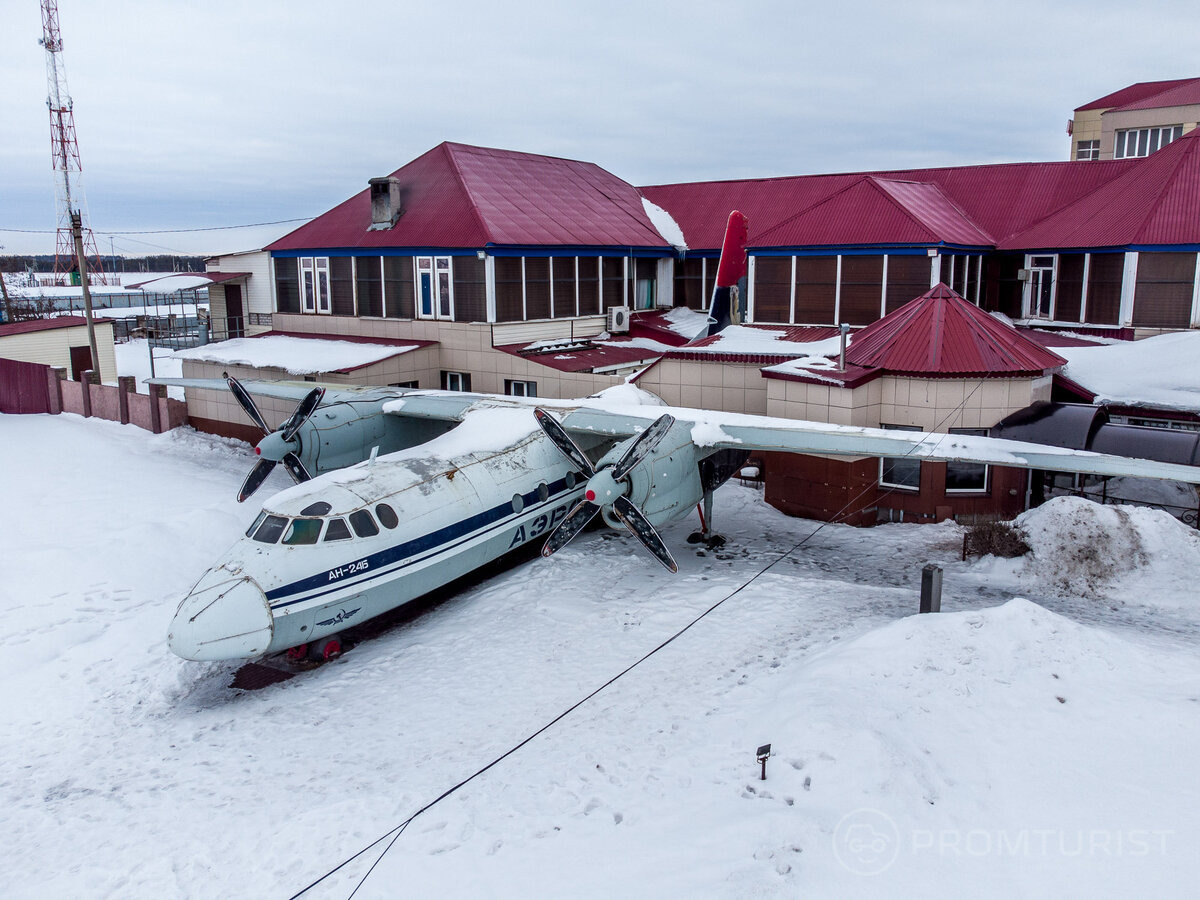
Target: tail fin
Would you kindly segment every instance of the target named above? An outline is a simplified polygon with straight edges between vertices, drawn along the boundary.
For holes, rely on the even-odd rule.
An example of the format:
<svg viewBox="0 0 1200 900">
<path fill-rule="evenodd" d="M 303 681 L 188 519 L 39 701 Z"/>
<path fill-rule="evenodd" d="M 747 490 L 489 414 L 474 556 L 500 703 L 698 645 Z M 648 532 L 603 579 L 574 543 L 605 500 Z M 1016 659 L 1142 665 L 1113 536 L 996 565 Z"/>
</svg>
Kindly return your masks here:
<svg viewBox="0 0 1200 900">
<path fill-rule="evenodd" d="M 728 219 L 721 252 L 716 282 L 710 304 L 708 336 L 715 335 L 731 324 L 740 321 L 739 284 L 744 284 L 747 269 L 745 247 L 748 234 L 748 218 L 737 210 L 731 212 Z"/>
</svg>

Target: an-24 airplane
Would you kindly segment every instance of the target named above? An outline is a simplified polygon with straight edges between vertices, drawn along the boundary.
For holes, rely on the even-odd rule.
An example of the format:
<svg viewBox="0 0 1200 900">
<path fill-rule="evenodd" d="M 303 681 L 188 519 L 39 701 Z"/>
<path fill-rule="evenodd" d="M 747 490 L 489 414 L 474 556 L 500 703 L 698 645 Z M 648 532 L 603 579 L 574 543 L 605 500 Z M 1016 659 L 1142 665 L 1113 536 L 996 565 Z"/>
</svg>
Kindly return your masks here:
<svg viewBox="0 0 1200 900">
<path fill-rule="evenodd" d="M 1200 467 L 1141 460 L 991 438 L 884 430 L 632 403 L 621 389 L 581 401 L 540 401 L 490 395 L 383 388 L 314 387 L 305 383 L 240 383 L 229 377 L 228 384 L 249 416 L 267 433 L 256 449 L 260 457 L 238 496 L 245 500 L 280 461 L 299 484 L 268 499 L 250 528 L 181 601 L 170 628 L 169 645 L 176 654 L 190 660 L 252 659 L 281 651 L 327 658 L 341 651 L 338 632 L 411 601 L 530 542 L 542 542 L 546 557 L 563 547 L 599 513 L 611 527 L 626 527 L 665 567 L 675 572 L 676 561 L 656 530 L 701 506 L 702 539 L 712 536 L 712 492 L 738 470 L 752 450 L 964 461 L 1103 475 L 1125 475 L 1200 483 Z M 297 410 L 278 430 L 268 428 L 250 394 L 299 400 Z M 710 319 L 727 324 L 738 266 L 726 268 L 724 255 Z M 162 378 L 160 382 L 212 389 L 222 381 Z"/>
</svg>

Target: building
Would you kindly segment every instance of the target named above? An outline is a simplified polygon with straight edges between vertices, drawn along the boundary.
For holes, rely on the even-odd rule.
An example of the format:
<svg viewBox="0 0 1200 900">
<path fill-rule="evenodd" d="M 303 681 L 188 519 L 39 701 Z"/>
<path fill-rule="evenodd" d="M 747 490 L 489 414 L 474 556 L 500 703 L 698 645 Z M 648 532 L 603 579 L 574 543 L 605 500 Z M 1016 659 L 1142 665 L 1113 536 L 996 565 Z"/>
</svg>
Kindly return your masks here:
<svg viewBox="0 0 1200 900">
<path fill-rule="evenodd" d="M 184 376 L 264 375 L 559 398 L 584 396 L 632 378 L 670 403 L 854 424 L 933 429 L 987 429 L 1018 409 L 1049 399 L 1060 358 L 988 313 L 1001 313 L 1022 326 L 1127 339 L 1200 326 L 1200 137 L 1189 131 L 1147 158 L 973 166 L 634 187 L 591 163 L 450 143 L 441 144 L 256 254 L 211 259 L 213 320 L 235 321 L 228 291 L 236 284 L 247 320 L 234 357 L 209 349 L 184 361 Z M 977 516 L 1016 511 L 1025 502 L 1020 473 L 966 473 L 922 463 L 915 474 L 869 460 L 815 461 L 767 460 L 768 497 L 780 508 L 830 516 L 853 494 L 856 521 Z M 749 216 L 748 273 L 740 324 L 711 340 L 688 343 L 704 325 L 726 219 L 733 208 Z M 244 414 L 221 392 L 188 391 L 189 417 L 206 429 L 250 438 Z M 373 345 L 387 363 L 296 366 L 297 339 L 323 359 L 316 343 Z M 841 323 L 852 327 L 846 370 L 830 375 L 828 355 Z M 940 323 L 935 345 L 920 345 L 933 322 Z M 927 358 L 923 366 L 897 361 L 906 353 Z M 984 343 L 1003 350 L 979 355 Z"/>
<path fill-rule="evenodd" d="M 86 318 L 81 316 L 61 316 L 47 319 L 33 319 L 0 325 L 0 358 L 41 364 L 64 369 L 71 380 L 80 381 L 83 372 L 93 368 Z M 102 383 L 116 384 L 117 380 L 112 321 L 96 317 L 93 323 L 99 357 L 98 375 Z"/>
<path fill-rule="evenodd" d="M 1102 97 L 1076 109 L 1068 125 L 1068 133 L 1072 140 L 1070 158 L 1073 162 L 1145 157 L 1195 128 L 1200 118 L 1200 77 L 1178 80 L 1138 83 Z"/>
</svg>

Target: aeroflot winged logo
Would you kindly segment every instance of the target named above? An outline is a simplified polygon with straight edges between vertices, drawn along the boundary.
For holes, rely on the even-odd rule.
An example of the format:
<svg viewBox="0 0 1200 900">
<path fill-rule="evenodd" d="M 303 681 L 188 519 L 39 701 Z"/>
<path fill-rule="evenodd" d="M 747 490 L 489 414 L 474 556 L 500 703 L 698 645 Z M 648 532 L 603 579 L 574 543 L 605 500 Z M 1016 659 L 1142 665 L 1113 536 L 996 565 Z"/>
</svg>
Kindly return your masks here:
<svg viewBox="0 0 1200 900">
<path fill-rule="evenodd" d="M 335 616 L 317 623 L 321 627 L 338 624 L 347 620 L 360 611 L 360 607 L 347 612 L 343 609 L 339 610 L 338 614 Z"/>
</svg>

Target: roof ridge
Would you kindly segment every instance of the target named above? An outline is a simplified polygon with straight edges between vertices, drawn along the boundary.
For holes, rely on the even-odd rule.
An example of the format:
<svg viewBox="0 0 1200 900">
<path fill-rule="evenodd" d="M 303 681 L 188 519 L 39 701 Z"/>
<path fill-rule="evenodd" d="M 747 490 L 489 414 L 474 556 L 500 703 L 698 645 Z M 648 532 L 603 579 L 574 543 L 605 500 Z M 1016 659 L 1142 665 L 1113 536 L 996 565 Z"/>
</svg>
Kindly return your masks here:
<svg viewBox="0 0 1200 900">
<path fill-rule="evenodd" d="M 868 181 L 873 189 L 883 196 L 891 205 L 897 209 L 912 222 L 925 230 L 936 240 L 940 242 L 941 238 L 936 228 L 922 216 L 909 208 L 908 204 L 883 187 L 882 181 L 892 181 L 896 183 L 931 185 L 945 197 L 936 184 L 929 182 L 922 182 L 914 180 L 902 181 L 895 179 L 883 179 L 875 174 L 866 175 L 864 180 Z"/>
<path fill-rule="evenodd" d="M 994 236 L 963 209 L 938 181 L 926 181 L 914 179 L 882 179 L 872 174 L 871 178 L 877 183 L 887 181 L 898 184 L 907 184 L 918 185 L 934 190 L 943 201 L 952 208 L 957 215 L 974 229 L 993 246 L 996 242 Z M 917 221 L 931 232 L 936 238 L 941 239 L 938 228 L 930 221 L 915 210 L 911 210 L 897 198 L 892 196 L 893 201 L 906 211 Z M 880 184 L 880 189 L 887 191 Z"/>
<path fill-rule="evenodd" d="M 452 147 L 465 149 L 472 146 L 444 141 L 440 146 L 450 163 L 451 167 L 458 182 L 466 195 L 470 209 L 481 229 L 484 236 L 490 241 L 492 237 L 492 232 L 480 209 L 476 198 L 463 172 L 456 156 L 451 150 Z M 490 149 L 488 148 L 474 148 L 478 149 Z"/>
</svg>

